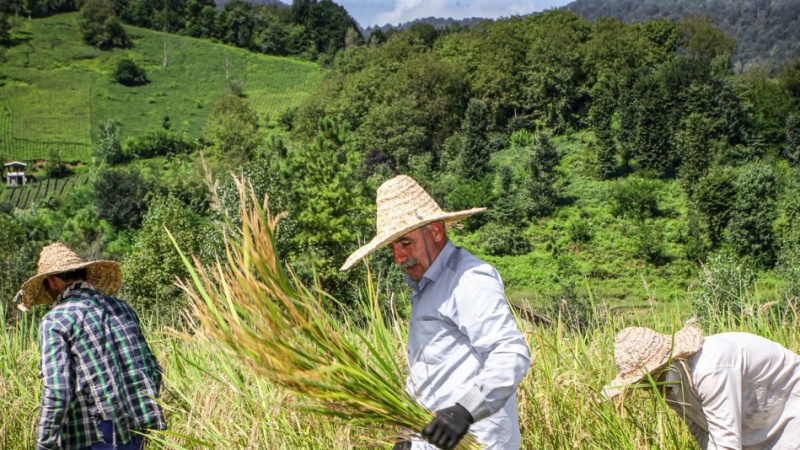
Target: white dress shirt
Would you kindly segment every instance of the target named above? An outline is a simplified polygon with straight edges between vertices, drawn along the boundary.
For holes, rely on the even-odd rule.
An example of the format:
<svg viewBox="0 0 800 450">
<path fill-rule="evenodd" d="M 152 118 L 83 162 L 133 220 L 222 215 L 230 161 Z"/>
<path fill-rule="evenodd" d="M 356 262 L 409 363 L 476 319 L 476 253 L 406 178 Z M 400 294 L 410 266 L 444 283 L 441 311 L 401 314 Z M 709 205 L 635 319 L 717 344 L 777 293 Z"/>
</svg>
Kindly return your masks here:
<svg viewBox="0 0 800 450">
<path fill-rule="evenodd" d="M 470 430 L 487 449 L 496 450 L 519 449 L 521 440 L 517 412 L 516 388 L 531 364 L 527 344 L 516 324 L 505 297 L 503 284 L 497 270 L 449 241 L 418 283 L 406 276 L 406 281 L 412 288 L 411 311 L 408 346 L 409 373 L 406 389 L 424 406 L 434 411 L 459 403 L 471 413 L 475 421 Z M 414 440 L 412 448 L 416 450 L 435 448 L 422 440 Z"/>
<path fill-rule="evenodd" d="M 681 381 L 680 385 L 667 389 L 667 402 L 686 422 L 703 450 L 746 450 L 751 449 L 800 450 L 800 356 L 772 341 L 749 333 L 723 333 L 706 337 L 701 350 L 684 361 L 674 361 L 667 375 L 667 381 Z"/>
</svg>

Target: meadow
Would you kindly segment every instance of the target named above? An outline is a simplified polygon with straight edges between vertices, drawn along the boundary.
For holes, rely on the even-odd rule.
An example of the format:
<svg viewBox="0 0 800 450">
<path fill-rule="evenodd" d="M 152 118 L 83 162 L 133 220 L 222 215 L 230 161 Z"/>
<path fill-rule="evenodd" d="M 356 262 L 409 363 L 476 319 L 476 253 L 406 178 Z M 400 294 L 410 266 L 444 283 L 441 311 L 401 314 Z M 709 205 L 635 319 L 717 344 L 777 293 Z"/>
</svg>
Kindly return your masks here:
<svg viewBox="0 0 800 450">
<path fill-rule="evenodd" d="M 101 124 L 112 120 L 119 125 L 121 140 L 161 128 L 167 121 L 172 129 L 193 138 L 199 137 L 211 104 L 232 86 L 242 90 L 263 126 L 272 125 L 280 114 L 296 106 L 321 83 L 322 73 L 318 64 L 251 53 L 244 50 L 206 41 L 126 26 L 126 30 L 133 43 L 133 48 L 102 51 L 81 42 L 77 12 L 40 19 L 15 19 L 15 44 L 8 48 L 0 75 L 0 154 L 6 160 L 49 159 L 55 153 L 63 161 L 91 161 L 92 145 L 97 139 Z M 113 80 L 112 74 L 121 59 L 130 59 L 146 71 L 150 83 L 137 87 L 126 87 Z"/>
</svg>

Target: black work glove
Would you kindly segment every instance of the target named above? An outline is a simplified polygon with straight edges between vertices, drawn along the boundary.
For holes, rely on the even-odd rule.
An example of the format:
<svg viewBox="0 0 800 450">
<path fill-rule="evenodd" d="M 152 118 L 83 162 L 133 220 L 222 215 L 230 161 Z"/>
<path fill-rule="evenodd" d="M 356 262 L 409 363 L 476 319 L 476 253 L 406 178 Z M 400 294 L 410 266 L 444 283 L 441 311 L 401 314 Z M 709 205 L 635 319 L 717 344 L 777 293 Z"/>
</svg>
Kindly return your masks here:
<svg viewBox="0 0 800 450">
<path fill-rule="evenodd" d="M 422 436 L 429 442 L 439 448 L 445 450 L 449 450 L 455 447 L 468 431 L 469 427 L 474 421 L 472 415 L 460 404 L 457 403 L 453 406 L 436 411 L 436 416 L 422 431 Z"/>
</svg>

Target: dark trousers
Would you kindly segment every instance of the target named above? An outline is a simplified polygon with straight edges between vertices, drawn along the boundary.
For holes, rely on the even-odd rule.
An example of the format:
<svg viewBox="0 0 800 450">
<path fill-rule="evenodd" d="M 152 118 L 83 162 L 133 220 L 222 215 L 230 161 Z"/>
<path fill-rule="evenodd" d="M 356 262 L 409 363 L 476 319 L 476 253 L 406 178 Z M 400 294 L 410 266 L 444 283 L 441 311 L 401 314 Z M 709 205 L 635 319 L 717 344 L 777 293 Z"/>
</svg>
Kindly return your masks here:
<svg viewBox="0 0 800 450">
<path fill-rule="evenodd" d="M 100 421 L 99 428 L 102 434 L 104 442 L 100 443 L 96 443 L 81 450 L 143 450 L 143 436 L 135 436 L 132 441 L 121 445 L 113 445 L 113 422 L 109 420 Z"/>
</svg>

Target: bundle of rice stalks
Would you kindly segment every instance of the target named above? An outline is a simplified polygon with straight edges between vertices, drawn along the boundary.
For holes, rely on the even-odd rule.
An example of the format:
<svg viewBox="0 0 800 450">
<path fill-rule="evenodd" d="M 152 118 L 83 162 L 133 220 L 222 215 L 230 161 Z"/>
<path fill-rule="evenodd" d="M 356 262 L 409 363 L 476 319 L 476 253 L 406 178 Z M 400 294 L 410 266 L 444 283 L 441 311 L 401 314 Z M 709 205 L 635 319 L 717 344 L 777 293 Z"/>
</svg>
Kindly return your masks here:
<svg viewBox="0 0 800 450">
<path fill-rule="evenodd" d="M 404 389 L 405 379 L 398 364 L 396 343 L 401 338 L 399 329 L 387 326 L 378 307 L 372 279 L 368 277 L 366 298 L 358 302 L 367 318 L 365 325 L 356 326 L 346 319 L 336 319 L 322 305 L 334 300 L 318 289 L 313 291 L 302 286 L 290 270 L 282 266 L 275 252 L 273 236 L 279 218 L 269 214 L 266 198 L 261 206 L 253 193 L 241 179 L 236 179 L 240 197 L 241 227 L 235 233 L 227 232 L 225 238 L 227 262 L 217 261 L 213 267 L 205 267 L 199 260 L 183 257 L 192 279 L 178 283 L 190 298 L 192 330 L 196 335 L 218 339 L 256 371 L 275 383 L 298 395 L 305 408 L 316 413 L 338 417 L 353 425 L 370 429 L 404 434 L 422 429 L 433 417 L 432 413 L 415 401 Z M 461 448 L 476 449 L 480 446 L 471 435 L 462 440 Z"/>
</svg>

